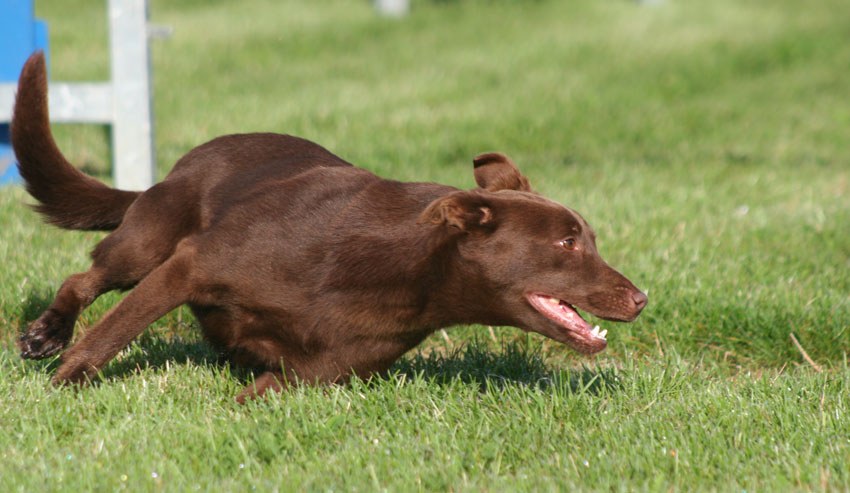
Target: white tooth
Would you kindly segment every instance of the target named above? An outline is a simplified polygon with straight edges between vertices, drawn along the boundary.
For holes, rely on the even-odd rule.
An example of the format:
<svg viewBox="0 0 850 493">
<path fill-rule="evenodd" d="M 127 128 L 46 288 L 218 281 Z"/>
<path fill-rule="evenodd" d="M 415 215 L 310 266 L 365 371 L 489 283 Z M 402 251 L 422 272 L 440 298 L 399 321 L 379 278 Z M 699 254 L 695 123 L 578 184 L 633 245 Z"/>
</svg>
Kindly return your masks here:
<svg viewBox="0 0 850 493">
<path fill-rule="evenodd" d="M 593 327 L 592 332 L 593 335 L 598 335 L 599 331 L 599 327 L 598 325 Z"/>
<path fill-rule="evenodd" d="M 607 329 L 600 331 L 598 335 L 598 336 L 604 339 L 606 339 L 607 333 Z"/>
<path fill-rule="evenodd" d="M 552 297 L 550 297 L 549 300 L 550 303 L 556 304 L 560 304 L 560 300 L 556 298 Z"/>
</svg>

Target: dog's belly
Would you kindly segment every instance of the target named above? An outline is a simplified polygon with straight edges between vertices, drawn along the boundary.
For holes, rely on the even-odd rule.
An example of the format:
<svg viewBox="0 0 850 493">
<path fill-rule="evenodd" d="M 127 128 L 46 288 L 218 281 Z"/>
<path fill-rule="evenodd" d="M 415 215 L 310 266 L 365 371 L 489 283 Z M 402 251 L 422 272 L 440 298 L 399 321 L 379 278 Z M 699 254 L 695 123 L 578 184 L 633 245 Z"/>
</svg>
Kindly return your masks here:
<svg viewBox="0 0 850 493">
<path fill-rule="evenodd" d="M 260 313 L 235 306 L 218 306 L 191 304 L 190 306 L 202 329 L 205 338 L 219 350 L 226 354 L 233 363 L 246 367 L 279 368 L 282 359 L 291 359 L 298 353 L 307 353 L 321 351 L 323 345 L 295 339 L 287 328 L 292 322 L 286 312 L 264 311 Z"/>
<path fill-rule="evenodd" d="M 232 306 L 217 306 L 190 304 L 191 309 L 200 323 L 205 337 L 233 363 L 243 367 L 283 373 L 289 378 L 311 381 L 343 383 L 352 375 L 363 377 L 386 371 L 399 357 L 421 341 L 426 332 L 392 338 L 379 327 L 371 327 L 370 331 L 350 325 L 347 329 L 340 327 L 340 322 L 328 318 L 312 322 L 296 319 L 284 311 L 253 310 Z"/>
</svg>

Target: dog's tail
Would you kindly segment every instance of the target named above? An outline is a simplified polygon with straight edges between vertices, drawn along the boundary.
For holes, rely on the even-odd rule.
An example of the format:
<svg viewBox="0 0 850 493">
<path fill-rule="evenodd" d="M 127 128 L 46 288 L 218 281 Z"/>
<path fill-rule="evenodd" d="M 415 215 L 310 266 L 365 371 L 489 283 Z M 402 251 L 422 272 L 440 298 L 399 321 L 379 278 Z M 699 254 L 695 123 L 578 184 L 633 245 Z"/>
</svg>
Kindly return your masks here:
<svg viewBox="0 0 850 493">
<path fill-rule="evenodd" d="M 99 181 L 82 173 L 69 163 L 57 147 L 50 130 L 47 97 L 47 79 L 44 53 L 38 52 L 27 60 L 20 76 L 10 131 L 12 144 L 18 163 L 18 168 L 30 195 L 41 203 L 33 207 L 43 215 L 46 221 L 61 228 L 83 230 L 113 230 L 119 226 L 126 211 L 140 193 L 113 189 Z"/>
</svg>

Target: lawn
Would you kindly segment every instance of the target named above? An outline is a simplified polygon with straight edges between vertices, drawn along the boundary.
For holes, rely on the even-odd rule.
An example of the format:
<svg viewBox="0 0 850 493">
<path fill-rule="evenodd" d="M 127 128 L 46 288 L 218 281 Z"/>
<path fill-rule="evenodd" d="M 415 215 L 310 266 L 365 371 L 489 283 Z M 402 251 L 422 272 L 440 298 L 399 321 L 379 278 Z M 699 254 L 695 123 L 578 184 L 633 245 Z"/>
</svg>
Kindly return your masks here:
<svg viewBox="0 0 850 493">
<path fill-rule="evenodd" d="M 160 179 L 185 151 L 220 134 L 263 130 L 294 134 L 319 142 L 344 158 L 385 177 L 473 187 L 471 157 L 496 149 L 513 157 L 538 191 L 581 212 L 597 231 L 602 257 L 649 293 L 650 305 L 631 325 L 592 320 L 608 330 L 609 348 L 596 357 L 583 357 L 552 341 L 508 327 L 458 327 L 435 335 L 394 367 L 393 375 L 329 389 L 302 388 L 241 407 L 231 401 L 252 375 L 225 365 L 199 337 L 189 310 L 180 309 L 160 320 L 105 368 L 95 385 L 77 392 L 47 388 L 57 361 L 21 361 L 13 340 L 48 304 L 66 276 L 88 268 L 87 254 L 103 234 L 60 231 L 41 223 L 20 187 L 0 188 L 0 391 L 0 483 L 4 490 L 454 490 L 850 490 L 850 251 L 850 13 L 843 0 L 795 1 L 671 0 L 652 6 L 630 1 L 414 0 L 411 14 L 403 19 L 380 19 L 366 0 L 218 2 L 153 0 L 151 21 L 174 28 L 170 39 L 153 41 L 157 164 Z M 106 21 L 103 1 L 37 1 L 36 12 L 50 24 L 52 79 L 95 80 L 109 76 Z M 71 161 L 103 180 L 109 181 L 108 132 L 98 126 L 55 126 L 57 141 Z M 103 295 L 79 320 L 78 334 L 99 319 L 122 295 Z"/>
</svg>

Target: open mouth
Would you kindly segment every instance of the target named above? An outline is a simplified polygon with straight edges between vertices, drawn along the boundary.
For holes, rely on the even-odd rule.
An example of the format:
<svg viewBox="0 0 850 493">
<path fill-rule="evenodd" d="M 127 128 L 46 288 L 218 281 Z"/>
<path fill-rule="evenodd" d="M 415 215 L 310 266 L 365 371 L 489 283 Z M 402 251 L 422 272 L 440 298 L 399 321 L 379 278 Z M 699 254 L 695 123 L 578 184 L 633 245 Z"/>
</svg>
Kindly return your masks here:
<svg viewBox="0 0 850 493">
<path fill-rule="evenodd" d="M 579 352 L 590 354 L 603 350 L 607 345 L 607 330 L 600 330 L 598 325 L 593 327 L 581 317 L 573 306 L 562 300 L 550 296 L 539 294 L 528 294 L 527 298 L 531 305 L 539 312 L 565 330 L 565 334 L 569 339 L 567 343 Z"/>
</svg>

